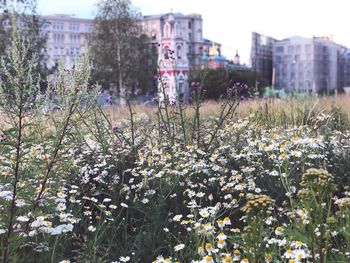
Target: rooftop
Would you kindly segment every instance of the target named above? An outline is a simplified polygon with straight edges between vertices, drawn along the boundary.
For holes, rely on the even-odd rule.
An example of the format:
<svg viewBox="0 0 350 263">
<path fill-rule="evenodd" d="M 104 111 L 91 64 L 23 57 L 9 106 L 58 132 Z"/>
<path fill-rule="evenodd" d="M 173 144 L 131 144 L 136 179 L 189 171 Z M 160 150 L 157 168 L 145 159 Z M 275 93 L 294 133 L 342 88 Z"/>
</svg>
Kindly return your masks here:
<svg viewBox="0 0 350 263">
<path fill-rule="evenodd" d="M 172 12 L 168 13 L 159 14 L 151 15 L 146 15 L 142 17 L 145 19 L 150 19 L 148 20 L 156 19 L 160 19 L 167 16 L 172 15 L 177 18 L 187 17 L 196 18 L 201 18 L 201 16 L 202 15 L 193 13 L 191 14 L 185 15 L 179 12 L 175 13 L 171 13 Z"/>
<path fill-rule="evenodd" d="M 89 22 L 93 21 L 93 19 L 85 18 L 79 18 L 74 16 L 76 15 L 72 14 L 48 14 L 50 15 L 46 15 L 40 16 L 43 18 L 47 20 L 69 20 L 84 21 Z"/>
</svg>

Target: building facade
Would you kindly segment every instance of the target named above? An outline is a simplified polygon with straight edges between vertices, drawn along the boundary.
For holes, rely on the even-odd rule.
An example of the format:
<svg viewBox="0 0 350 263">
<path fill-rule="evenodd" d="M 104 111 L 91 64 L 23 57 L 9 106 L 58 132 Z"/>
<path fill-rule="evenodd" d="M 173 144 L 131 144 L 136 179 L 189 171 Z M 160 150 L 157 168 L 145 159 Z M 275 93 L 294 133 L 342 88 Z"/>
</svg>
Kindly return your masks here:
<svg viewBox="0 0 350 263">
<path fill-rule="evenodd" d="M 143 30 L 151 39 L 151 45 L 158 48 L 158 63 L 161 79 L 158 84 L 160 98 L 164 100 L 164 96 L 173 101 L 177 101 L 181 100 L 185 101 L 189 101 L 189 88 L 188 79 L 190 70 L 201 69 L 203 65 L 202 57 L 204 53 L 208 55 L 214 44 L 218 56 L 221 52 L 221 45 L 204 38 L 202 32 L 202 17 L 198 14 L 194 14 L 184 15 L 180 13 L 168 13 L 158 15 L 144 16 L 141 22 Z"/>
<path fill-rule="evenodd" d="M 184 15 L 180 13 L 169 13 L 157 15 L 143 16 L 141 20 L 143 30 L 150 38 L 150 44 L 158 53 L 158 63 L 163 80 L 159 83 L 160 93 L 163 94 L 161 90 L 165 83 L 168 87 L 165 89 L 168 97 L 177 99 L 181 97 L 188 101 L 188 75 L 190 70 L 199 69 L 202 65 L 202 54 L 208 54 L 213 42 L 202 37 L 202 17 L 198 14 L 194 14 Z M 43 32 L 47 37 L 46 53 L 47 67 L 50 69 L 56 66 L 60 63 L 69 68 L 74 66 L 79 56 L 87 52 L 89 39 L 93 30 L 93 20 L 77 18 L 73 16 L 61 14 L 42 16 L 44 22 Z M 221 54 L 221 44 L 215 43 L 218 54 Z"/>
<path fill-rule="evenodd" d="M 273 45 L 277 40 L 271 37 L 267 36 L 254 32 L 252 32 L 252 39 L 250 59 L 251 59 L 251 66 L 252 70 L 258 72 L 265 81 L 271 86 L 272 81 L 272 77 L 273 71 L 272 73 L 273 55 Z"/>
<path fill-rule="evenodd" d="M 189 62 L 187 54 L 188 49 L 187 42 L 182 33 L 181 28 L 181 22 L 177 20 L 173 14 L 169 14 L 162 19 L 163 25 L 162 24 L 163 33 L 158 40 L 158 61 L 160 80 L 158 83 L 159 98 L 164 101 L 166 98 L 172 102 L 176 102 L 180 100 L 184 101 L 188 101 L 189 97 L 188 77 L 189 73 Z M 153 31 L 152 34 L 156 34 Z"/>
<path fill-rule="evenodd" d="M 184 15 L 180 13 L 169 13 L 157 15 L 143 16 L 140 21 L 143 30 L 150 39 L 150 44 L 158 53 L 158 64 L 163 81 L 159 82 L 159 87 L 160 95 L 163 95 L 165 91 L 167 97 L 177 100 L 181 97 L 185 100 L 188 100 L 189 94 L 188 79 L 189 71 L 202 68 L 203 64 L 202 57 L 204 53 L 208 55 L 215 44 L 216 56 L 221 58 L 221 44 L 213 42 L 202 37 L 202 17 L 198 14 L 194 14 Z M 60 63 L 69 68 L 74 66 L 79 56 L 87 52 L 89 41 L 91 37 L 93 29 L 93 20 L 77 18 L 70 15 L 58 14 L 42 16 L 44 23 L 43 32 L 47 37 L 46 52 L 47 66 L 50 70 Z"/>
<path fill-rule="evenodd" d="M 201 15 L 197 14 L 193 14 L 185 15 L 181 13 L 167 13 L 157 15 L 143 16 L 142 21 L 142 27 L 144 32 L 151 38 L 151 42 L 153 45 L 157 45 L 163 41 L 165 41 L 171 37 L 171 23 L 174 24 L 177 37 L 183 39 L 185 50 L 182 50 L 183 56 L 186 56 L 191 70 L 201 68 L 202 56 L 204 54 L 209 54 L 209 50 L 214 43 L 221 55 L 221 44 L 203 38 L 203 28 Z"/>
<path fill-rule="evenodd" d="M 57 14 L 40 17 L 44 23 L 43 28 L 43 34 L 45 34 L 47 38 L 46 50 L 45 51 L 47 63 L 47 67 L 50 69 L 58 65 L 58 63 L 62 63 L 65 67 L 70 68 L 74 66 L 79 56 L 87 52 L 88 46 L 88 40 L 91 35 L 93 28 L 93 19 L 87 19 L 77 18 L 71 15 Z"/>
<path fill-rule="evenodd" d="M 338 87 L 345 88 L 349 89 L 350 85 L 350 49 L 343 46 L 339 46 L 338 53 Z"/>
<path fill-rule="evenodd" d="M 297 36 L 279 40 L 253 32 L 252 37 L 251 59 L 252 69 L 260 74 L 264 79 L 277 88 L 281 88 L 288 92 L 293 92 L 332 93 L 339 89 L 346 87 L 350 87 L 350 50 L 347 48 L 336 43 L 329 37 L 318 37 L 306 38 Z"/>
<path fill-rule="evenodd" d="M 157 15 L 143 16 L 141 20 L 143 31 L 150 37 L 152 45 L 156 46 L 166 39 L 170 39 L 171 33 L 169 19 L 173 19 L 176 27 L 176 37 L 183 39 L 185 50 L 182 51 L 183 57 L 186 56 L 191 69 L 199 69 L 202 61 L 201 58 L 203 54 L 208 54 L 213 43 L 216 45 L 219 55 L 221 54 L 221 44 L 203 38 L 202 31 L 202 17 L 198 14 L 194 14 L 184 15 L 180 13 L 168 13 Z M 46 47 L 47 61 L 47 65 L 50 69 L 60 61 L 68 67 L 73 66 L 77 57 L 87 51 L 88 40 L 92 33 L 93 29 L 93 19 L 87 19 L 77 18 L 71 15 L 61 14 L 54 14 L 41 17 L 44 22 L 43 33 L 47 35 L 47 43 Z"/>
<path fill-rule="evenodd" d="M 303 38 L 301 37 L 292 37 L 283 40 L 274 42 L 273 49 L 273 68 L 275 72 L 275 80 L 274 87 L 283 88 L 287 91 L 306 92 L 310 92 L 314 93 L 318 92 L 329 93 L 338 88 L 338 54 L 339 46 L 328 38 L 324 37 Z"/>
</svg>

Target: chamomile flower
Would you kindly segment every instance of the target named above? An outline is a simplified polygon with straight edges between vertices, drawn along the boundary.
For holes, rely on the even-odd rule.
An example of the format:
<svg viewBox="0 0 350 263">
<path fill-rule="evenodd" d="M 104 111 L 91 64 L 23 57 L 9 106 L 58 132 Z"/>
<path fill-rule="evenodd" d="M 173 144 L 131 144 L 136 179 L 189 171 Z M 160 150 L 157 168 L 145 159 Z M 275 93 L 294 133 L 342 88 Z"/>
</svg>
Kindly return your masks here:
<svg viewBox="0 0 350 263">
<path fill-rule="evenodd" d="M 185 248 L 185 245 L 183 244 L 179 244 L 175 246 L 174 249 L 175 251 L 179 251 Z"/>
<path fill-rule="evenodd" d="M 231 225 L 231 221 L 229 217 L 225 217 L 223 221 L 224 225 L 227 226 Z"/>
</svg>

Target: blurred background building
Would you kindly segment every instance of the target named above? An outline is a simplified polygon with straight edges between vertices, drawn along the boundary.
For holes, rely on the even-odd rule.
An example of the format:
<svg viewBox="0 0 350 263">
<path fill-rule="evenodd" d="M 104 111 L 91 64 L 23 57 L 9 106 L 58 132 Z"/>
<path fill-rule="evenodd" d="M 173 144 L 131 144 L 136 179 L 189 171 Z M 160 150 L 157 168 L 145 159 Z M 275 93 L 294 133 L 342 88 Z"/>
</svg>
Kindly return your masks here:
<svg viewBox="0 0 350 263">
<path fill-rule="evenodd" d="M 88 40 L 91 35 L 93 28 L 93 20 L 87 19 L 77 18 L 71 15 L 59 14 L 54 14 L 41 17 L 44 23 L 43 26 L 43 34 L 46 34 L 47 38 L 46 51 L 45 49 L 47 63 L 47 67 L 50 69 L 57 65 L 60 61 L 65 66 L 69 68 L 73 67 L 80 55 L 86 53 L 88 48 Z"/>
<path fill-rule="evenodd" d="M 182 57 L 186 56 L 189 64 L 190 69 L 200 69 L 202 60 L 201 61 L 202 54 L 209 54 L 209 50 L 214 43 L 221 55 L 221 44 L 214 42 L 203 37 L 203 21 L 200 14 L 191 14 L 185 15 L 181 13 L 167 13 L 165 14 L 143 16 L 142 24 L 143 30 L 151 39 L 151 43 L 157 44 L 170 39 L 172 30 L 171 26 L 174 25 L 173 29 L 176 34 L 176 38 L 181 39 L 184 43 L 184 50 L 182 50 Z"/>
<path fill-rule="evenodd" d="M 339 46 L 330 39 L 325 37 L 301 38 L 303 37 L 291 37 L 274 43 L 273 67 L 275 71 L 275 87 L 279 87 L 283 88 L 287 91 L 306 92 L 323 92 L 328 93 L 335 90 L 338 85 L 338 50 Z"/>
<path fill-rule="evenodd" d="M 349 49 L 334 42 L 331 37 L 316 37 L 308 38 L 296 36 L 279 40 L 253 32 L 252 37 L 251 59 L 252 69 L 256 71 L 269 80 L 268 82 L 278 89 L 283 89 L 287 92 L 298 92 L 321 93 L 329 94 L 350 86 L 350 53 Z"/>
<path fill-rule="evenodd" d="M 271 85 L 272 79 L 273 48 L 273 44 L 277 41 L 273 37 L 266 36 L 252 31 L 251 57 L 251 66 L 252 70 L 258 72 L 263 78 L 268 85 Z"/>
</svg>

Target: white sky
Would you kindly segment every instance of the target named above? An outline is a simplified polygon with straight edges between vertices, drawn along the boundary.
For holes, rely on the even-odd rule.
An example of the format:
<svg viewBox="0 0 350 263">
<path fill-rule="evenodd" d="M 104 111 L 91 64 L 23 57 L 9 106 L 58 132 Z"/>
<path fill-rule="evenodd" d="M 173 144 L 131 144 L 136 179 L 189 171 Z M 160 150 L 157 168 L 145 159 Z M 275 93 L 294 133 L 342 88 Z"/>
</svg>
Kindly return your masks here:
<svg viewBox="0 0 350 263">
<path fill-rule="evenodd" d="M 222 43 L 223 54 L 228 58 L 233 58 L 237 49 L 241 57 L 241 62 L 248 63 L 251 43 L 251 32 L 254 31 L 280 39 L 297 35 L 305 37 L 320 36 L 333 36 L 334 41 L 350 47 L 350 0 L 216 0 L 210 1 L 204 0 L 132 0 L 133 5 L 139 9 L 143 15 L 157 14 L 170 12 L 171 8 L 175 12 L 180 12 L 184 14 L 195 13 L 201 14 L 203 19 L 203 37 Z M 95 4 L 98 0 L 38 0 L 38 10 L 40 14 L 64 13 L 69 14 L 74 14 L 79 17 L 93 18 L 96 9 Z"/>
</svg>

